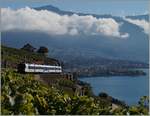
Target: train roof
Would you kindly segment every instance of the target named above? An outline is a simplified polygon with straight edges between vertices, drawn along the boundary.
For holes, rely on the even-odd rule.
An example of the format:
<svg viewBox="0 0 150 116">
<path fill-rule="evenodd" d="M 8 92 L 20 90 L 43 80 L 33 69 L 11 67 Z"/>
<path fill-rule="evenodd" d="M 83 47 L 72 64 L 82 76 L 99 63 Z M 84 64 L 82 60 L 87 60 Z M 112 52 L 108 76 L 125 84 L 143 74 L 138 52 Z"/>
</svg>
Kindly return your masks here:
<svg viewBox="0 0 150 116">
<path fill-rule="evenodd" d="M 49 65 L 47 65 L 35 64 L 23 63 L 28 66 L 32 66 L 45 67 L 61 67 L 61 66 Z"/>
</svg>

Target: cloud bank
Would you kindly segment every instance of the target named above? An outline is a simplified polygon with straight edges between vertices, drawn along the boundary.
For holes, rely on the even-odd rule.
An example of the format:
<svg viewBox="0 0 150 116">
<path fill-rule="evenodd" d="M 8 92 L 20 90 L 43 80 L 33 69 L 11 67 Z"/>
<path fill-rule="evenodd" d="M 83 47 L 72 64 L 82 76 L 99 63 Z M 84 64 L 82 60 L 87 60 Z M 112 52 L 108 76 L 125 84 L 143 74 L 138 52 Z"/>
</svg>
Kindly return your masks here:
<svg viewBox="0 0 150 116">
<path fill-rule="evenodd" d="M 150 23 L 148 21 L 144 20 L 132 19 L 128 18 L 124 18 L 125 20 L 140 27 L 143 28 L 145 33 L 148 34 L 149 34 L 150 27 Z"/>
<path fill-rule="evenodd" d="M 112 37 L 127 38 L 129 35 L 127 33 L 121 34 L 119 31 L 121 24 L 117 23 L 114 19 L 110 18 L 96 18 L 90 15 L 84 16 L 80 16 L 76 14 L 72 15 L 73 16 L 63 15 L 63 16 L 53 12 L 45 10 L 38 11 L 30 8 L 28 7 L 24 8 L 22 8 L 17 10 L 13 10 L 9 8 L 2 8 L 2 14 L 1 12 L 2 20 L 2 31 L 7 31 L 15 29 L 22 30 L 35 31 L 39 31 L 52 35 L 77 35 L 81 34 L 92 35 L 103 35 Z"/>
</svg>

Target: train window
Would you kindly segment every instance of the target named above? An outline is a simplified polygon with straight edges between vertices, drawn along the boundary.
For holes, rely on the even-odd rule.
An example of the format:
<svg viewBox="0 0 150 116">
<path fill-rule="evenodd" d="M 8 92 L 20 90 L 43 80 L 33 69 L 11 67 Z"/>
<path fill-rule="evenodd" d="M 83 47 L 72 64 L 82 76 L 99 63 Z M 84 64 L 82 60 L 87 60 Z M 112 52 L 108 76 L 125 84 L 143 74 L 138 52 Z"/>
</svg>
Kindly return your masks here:
<svg viewBox="0 0 150 116">
<path fill-rule="evenodd" d="M 35 69 L 43 69 L 43 67 L 35 67 Z"/>
<path fill-rule="evenodd" d="M 44 67 L 45 70 L 49 70 L 49 68 L 48 67 Z"/>
<path fill-rule="evenodd" d="M 51 70 L 61 70 L 61 67 L 54 67 L 56 66 L 52 67 L 48 67 L 38 66 L 30 66 L 29 64 L 28 68 L 31 69 L 38 69 Z"/>
<path fill-rule="evenodd" d="M 56 70 L 61 70 L 61 68 L 56 68 Z"/>
<path fill-rule="evenodd" d="M 30 69 L 42 69 L 42 67 L 30 66 L 27 67 Z"/>
<path fill-rule="evenodd" d="M 33 69 L 35 67 L 33 66 L 28 66 L 29 69 Z"/>
</svg>

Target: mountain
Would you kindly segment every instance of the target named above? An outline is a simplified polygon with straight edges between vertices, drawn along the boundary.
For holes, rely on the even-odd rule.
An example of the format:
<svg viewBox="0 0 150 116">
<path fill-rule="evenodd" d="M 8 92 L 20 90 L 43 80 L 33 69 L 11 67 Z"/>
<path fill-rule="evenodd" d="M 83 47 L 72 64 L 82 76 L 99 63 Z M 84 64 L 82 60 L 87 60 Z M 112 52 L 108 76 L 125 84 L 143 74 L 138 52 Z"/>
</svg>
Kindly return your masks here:
<svg viewBox="0 0 150 116">
<path fill-rule="evenodd" d="M 63 11 L 58 8 L 51 5 L 45 5 L 47 6 L 38 7 L 33 9 L 40 10 L 46 10 L 50 11 L 63 15 L 68 14 L 66 15 L 71 15 L 75 13 L 73 12 L 67 11 Z"/>
<path fill-rule="evenodd" d="M 108 18 L 113 17 L 111 15 L 107 14 L 102 15 L 94 14 L 83 13 L 75 12 L 61 10 L 58 8 L 51 5 L 45 5 L 47 6 L 37 7 L 33 9 L 40 10 L 46 10 L 54 12 L 61 15 L 70 15 L 68 16 L 75 14 L 82 16 L 91 15 L 97 18 Z"/>
<path fill-rule="evenodd" d="M 127 18 L 136 19 L 149 21 L 149 15 L 147 14 L 143 14 L 145 15 L 139 15 L 135 16 L 137 15 L 133 16 L 126 16 Z"/>
<path fill-rule="evenodd" d="M 27 43 L 29 43 L 36 47 L 43 46 L 45 46 L 49 48 L 49 55 L 56 58 L 63 60 L 65 62 L 70 62 L 74 60 L 78 60 L 83 59 L 82 61 L 84 62 L 84 59 L 90 59 L 88 60 L 95 58 L 99 59 L 103 58 L 114 59 L 119 59 L 126 60 L 143 62 L 148 63 L 149 57 L 149 44 L 148 35 L 144 33 L 143 29 L 140 27 L 136 25 L 125 20 L 124 18 L 110 15 L 85 14 L 83 13 L 75 13 L 81 16 L 90 15 L 91 15 L 97 18 L 112 18 L 119 23 L 121 23 L 120 32 L 125 32 L 129 34 L 130 36 L 126 39 L 114 38 L 113 36 L 112 38 L 102 35 L 77 35 L 73 36 L 69 35 L 50 35 L 42 32 L 36 31 L 22 31 L 18 30 L 6 31 L 1 33 L 2 39 L 2 44 L 13 47 L 19 48 L 26 44 Z M 74 12 L 66 11 L 61 10 L 53 6 L 49 5 L 47 6 L 40 7 L 34 9 L 39 10 L 48 10 L 57 13 L 61 15 L 70 15 L 75 14 Z M 147 20 L 148 16 L 149 15 L 141 15 L 137 16 L 128 16 L 128 18 L 137 19 L 143 19 Z"/>
</svg>

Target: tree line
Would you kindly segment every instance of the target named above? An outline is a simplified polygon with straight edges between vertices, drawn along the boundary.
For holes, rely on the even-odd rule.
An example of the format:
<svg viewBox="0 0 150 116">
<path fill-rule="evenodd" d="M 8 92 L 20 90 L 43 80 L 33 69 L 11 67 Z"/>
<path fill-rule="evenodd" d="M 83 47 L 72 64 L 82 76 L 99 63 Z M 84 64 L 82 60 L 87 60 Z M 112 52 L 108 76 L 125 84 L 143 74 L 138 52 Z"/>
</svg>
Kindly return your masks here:
<svg viewBox="0 0 150 116">
<path fill-rule="evenodd" d="M 30 52 L 37 52 L 38 53 L 46 56 L 47 55 L 49 51 L 47 47 L 43 46 L 41 46 L 37 49 L 30 44 L 28 43 L 26 44 L 20 49 L 23 50 Z"/>
</svg>

